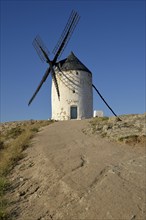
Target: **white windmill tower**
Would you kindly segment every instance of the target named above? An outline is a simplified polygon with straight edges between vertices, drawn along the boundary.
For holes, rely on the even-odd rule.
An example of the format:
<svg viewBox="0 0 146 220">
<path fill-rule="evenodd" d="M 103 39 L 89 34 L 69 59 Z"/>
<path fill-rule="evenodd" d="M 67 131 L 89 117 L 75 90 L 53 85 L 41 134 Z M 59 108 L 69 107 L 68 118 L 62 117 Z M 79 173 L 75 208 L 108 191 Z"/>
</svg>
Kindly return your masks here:
<svg viewBox="0 0 146 220">
<path fill-rule="evenodd" d="M 58 83 L 60 95 L 60 99 L 58 99 L 58 96 L 56 92 L 56 88 L 53 81 L 52 86 L 52 119 L 59 120 L 80 119 L 91 118 L 93 115 L 93 104 L 92 83 L 92 74 L 88 68 L 82 63 L 79 60 L 72 52 L 71 53 L 67 58 L 68 59 L 63 60 L 58 63 L 55 71 L 56 73 L 56 78 Z"/>
<path fill-rule="evenodd" d="M 64 30 L 56 46 L 53 51 L 55 55 L 53 60 L 50 60 L 48 51 L 46 47 L 39 36 L 34 39 L 33 44 L 41 60 L 47 62 L 49 65 L 44 75 L 35 92 L 27 105 L 30 105 L 50 73 L 52 77 L 52 119 L 58 120 L 81 119 L 91 118 L 93 115 L 93 101 L 92 86 L 98 94 L 102 99 L 115 116 L 117 116 L 104 99 L 97 89 L 92 83 L 92 74 L 84 64 L 80 62 L 78 58 L 72 53 L 64 60 L 57 62 L 57 60 L 61 55 L 75 28 L 79 20 L 79 16 L 77 12 L 72 11 Z"/>
</svg>

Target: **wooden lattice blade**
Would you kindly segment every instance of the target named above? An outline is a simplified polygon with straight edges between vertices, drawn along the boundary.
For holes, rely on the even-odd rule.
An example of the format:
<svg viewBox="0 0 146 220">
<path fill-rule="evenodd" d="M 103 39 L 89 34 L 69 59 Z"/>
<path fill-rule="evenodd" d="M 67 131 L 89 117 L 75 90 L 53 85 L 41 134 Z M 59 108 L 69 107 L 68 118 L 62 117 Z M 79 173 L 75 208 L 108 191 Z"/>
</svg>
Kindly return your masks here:
<svg viewBox="0 0 146 220">
<path fill-rule="evenodd" d="M 50 66 L 46 71 L 43 77 L 36 90 L 33 95 L 29 101 L 28 105 L 30 105 L 39 91 L 43 84 L 47 78 L 50 72 Z"/>
<path fill-rule="evenodd" d="M 75 28 L 78 22 L 80 17 L 79 16 L 77 12 L 73 11 L 72 11 L 67 23 L 61 36 L 56 46 L 53 51 L 53 52 L 55 55 L 53 60 L 56 64 L 56 62 L 58 58 L 62 53 L 66 46 Z"/>
</svg>

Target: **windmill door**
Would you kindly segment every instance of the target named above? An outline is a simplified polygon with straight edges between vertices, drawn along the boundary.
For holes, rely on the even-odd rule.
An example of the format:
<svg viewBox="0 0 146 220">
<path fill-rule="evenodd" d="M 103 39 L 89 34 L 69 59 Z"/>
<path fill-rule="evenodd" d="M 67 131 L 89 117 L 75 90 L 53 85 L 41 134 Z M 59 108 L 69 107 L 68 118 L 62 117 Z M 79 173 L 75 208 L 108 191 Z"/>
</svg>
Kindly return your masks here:
<svg viewBox="0 0 146 220">
<path fill-rule="evenodd" d="M 70 112 L 71 118 L 72 119 L 77 119 L 77 106 L 71 106 Z"/>
</svg>

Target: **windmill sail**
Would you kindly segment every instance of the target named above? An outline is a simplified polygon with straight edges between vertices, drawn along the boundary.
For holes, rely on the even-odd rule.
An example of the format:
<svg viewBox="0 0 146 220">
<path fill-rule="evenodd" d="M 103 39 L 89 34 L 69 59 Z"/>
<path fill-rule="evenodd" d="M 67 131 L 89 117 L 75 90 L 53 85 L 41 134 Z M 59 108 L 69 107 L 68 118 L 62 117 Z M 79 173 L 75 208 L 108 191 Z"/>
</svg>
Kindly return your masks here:
<svg viewBox="0 0 146 220">
<path fill-rule="evenodd" d="M 33 100 L 39 91 L 43 84 L 47 78 L 50 72 L 50 68 L 48 68 L 45 73 L 42 79 L 37 88 L 35 92 L 29 101 L 28 105 L 30 105 Z"/>
<path fill-rule="evenodd" d="M 48 58 L 50 53 L 45 45 L 39 35 L 37 35 L 33 41 L 33 43 L 32 43 L 36 51 L 40 58 L 44 63 L 44 61 L 47 62 L 48 60 Z"/>
<path fill-rule="evenodd" d="M 49 64 L 49 68 L 46 71 L 44 75 L 35 92 L 29 102 L 28 105 L 30 105 L 32 101 L 33 101 L 43 84 L 47 78 L 50 72 L 52 73 L 52 77 L 57 93 L 59 99 L 60 99 L 60 95 L 59 88 L 57 80 L 55 71 L 54 70 L 54 66 L 56 66 L 56 62 L 58 58 L 62 53 L 68 42 L 79 20 L 79 16 L 77 12 L 73 11 L 72 11 L 67 23 L 63 32 L 54 50 L 55 55 L 53 60 L 51 61 L 49 58 L 49 52 L 47 49 L 47 48 L 41 39 L 40 36 L 37 35 L 33 42 L 33 45 L 39 56 L 41 60 L 46 62 Z"/>
<path fill-rule="evenodd" d="M 57 60 L 59 56 L 60 57 L 66 46 L 76 26 L 80 18 L 77 12 L 73 11 L 72 11 L 70 16 L 66 25 L 58 42 L 53 51 L 54 55 L 55 53 L 54 62 L 58 61 Z"/>
</svg>

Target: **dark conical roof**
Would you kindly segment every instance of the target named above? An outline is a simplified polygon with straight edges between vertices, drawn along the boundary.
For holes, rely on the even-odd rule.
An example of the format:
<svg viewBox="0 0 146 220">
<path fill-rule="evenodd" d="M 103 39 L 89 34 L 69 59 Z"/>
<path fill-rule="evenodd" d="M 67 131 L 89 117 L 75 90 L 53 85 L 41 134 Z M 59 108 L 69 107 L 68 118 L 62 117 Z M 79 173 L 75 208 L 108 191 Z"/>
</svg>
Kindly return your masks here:
<svg viewBox="0 0 146 220">
<path fill-rule="evenodd" d="M 79 59 L 75 56 L 73 52 L 70 53 L 70 54 L 66 59 L 62 60 L 56 64 L 61 68 L 62 71 L 73 70 L 80 70 L 85 71 L 91 73 L 91 72 Z"/>
</svg>

